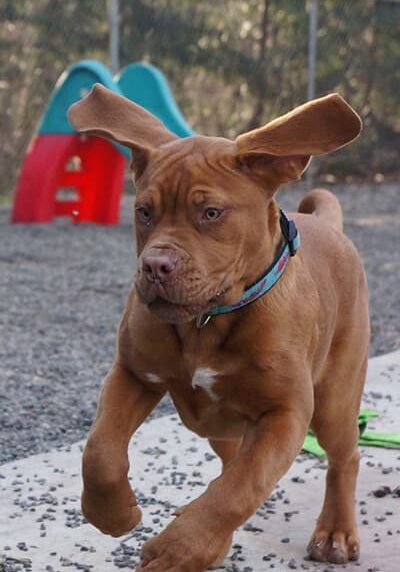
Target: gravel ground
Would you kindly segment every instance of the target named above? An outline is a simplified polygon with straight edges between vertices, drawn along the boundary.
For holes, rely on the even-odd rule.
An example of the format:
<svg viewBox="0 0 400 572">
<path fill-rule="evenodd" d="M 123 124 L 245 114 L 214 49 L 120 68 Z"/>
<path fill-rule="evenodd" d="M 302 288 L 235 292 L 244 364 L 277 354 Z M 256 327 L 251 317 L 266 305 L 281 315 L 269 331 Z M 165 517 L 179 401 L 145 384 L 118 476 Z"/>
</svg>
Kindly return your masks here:
<svg viewBox="0 0 400 572">
<path fill-rule="evenodd" d="M 125 197 L 122 204 L 122 222 L 119 226 L 73 225 L 62 219 L 51 225 L 9 225 L 9 210 L 0 210 L 0 463 L 30 455 L 73 442 L 85 436 L 93 418 L 101 381 L 112 361 L 117 327 L 134 271 L 135 263 L 130 197 Z M 393 185 L 370 187 L 347 187 L 336 191 L 345 212 L 346 232 L 353 240 L 361 253 L 369 279 L 371 299 L 372 336 L 371 357 L 400 348 L 399 316 L 400 312 L 400 257 L 397 250 L 400 228 L 399 189 Z M 301 189 L 288 189 L 281 192 L 281 205 L 288 210 L 296 208 L 302 193 Z M 153 415 L 162 415 L 171 411 L 171 404 L 165 399 Z"/>
</svg>

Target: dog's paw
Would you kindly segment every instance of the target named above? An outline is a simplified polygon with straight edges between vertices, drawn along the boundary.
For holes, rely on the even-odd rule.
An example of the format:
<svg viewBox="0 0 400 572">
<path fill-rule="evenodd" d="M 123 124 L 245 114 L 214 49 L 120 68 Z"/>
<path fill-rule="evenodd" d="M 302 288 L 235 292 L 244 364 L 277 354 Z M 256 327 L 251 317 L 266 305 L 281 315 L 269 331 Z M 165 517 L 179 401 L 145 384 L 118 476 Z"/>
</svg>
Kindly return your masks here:
<svg viewBox="0 0 400 572">
<path fill-rule="evenodd" d="M 336 564 L 343 564 L 349 561 L 355 561 L 359 559 L 360 551 L 360 545 L 358 535 L 356 530 L 351 530 L 347 532 L 340 530 L 329 530 L 317 527 L 312 537 L 307 549 L 310 559 L 323 562 L 330 562 Z"/>
<path fill-rule="evenodd" d="M 146 542 L 142 550 L 142 562 L 135 572 L 162 572 L 166 571 L 183 572 L 201 572 L 224 558 L 230 546 L 231 536 L 221 538 L 210 531 L 209 527 L 201 526 L 198 521 L 193 519 L 186 513 L 177 518 L 158 536 Z"/>
<path fill-rule="evenodd" d="M 140 508 L 137 506 L 135 497 L 133 495 L 128 499 L 108 498 L 104 496 L 101 498 L 92 496 L 83 492 L 81 501 L 82 511 L 88 521 L 102 532 L 115 537 L 119 537 L 135 528 L 141 520 L 142 516 Z"/>
</svg>

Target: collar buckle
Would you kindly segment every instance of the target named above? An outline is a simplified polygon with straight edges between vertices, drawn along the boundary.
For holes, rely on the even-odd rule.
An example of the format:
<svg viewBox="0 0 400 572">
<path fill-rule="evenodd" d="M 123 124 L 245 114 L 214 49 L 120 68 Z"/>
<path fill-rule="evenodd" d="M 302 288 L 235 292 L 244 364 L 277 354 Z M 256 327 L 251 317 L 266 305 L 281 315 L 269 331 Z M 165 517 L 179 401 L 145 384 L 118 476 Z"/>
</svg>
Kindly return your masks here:
<svg viewBox="0 0 400 572">
<path fill-rule="evenodd" d="M 288 219 L 285 213 L 280 209 L 280 224 L 282 233 L 288 245 L 290 256 L 293 257 L 296 253 L 297 250 L 294 242 L 296 238 L 297 234 L 297 229 L 295 224 L 293 220 Z"/>
</svg>

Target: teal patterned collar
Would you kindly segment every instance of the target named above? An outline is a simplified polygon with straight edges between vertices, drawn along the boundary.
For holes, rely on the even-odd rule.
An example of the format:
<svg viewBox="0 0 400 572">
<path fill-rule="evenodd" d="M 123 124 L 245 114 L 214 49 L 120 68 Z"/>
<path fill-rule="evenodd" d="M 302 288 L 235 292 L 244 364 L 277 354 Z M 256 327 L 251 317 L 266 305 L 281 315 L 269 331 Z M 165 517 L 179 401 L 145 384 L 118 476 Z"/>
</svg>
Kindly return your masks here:
<svg viewBox="0 0 400 572">
<path fill-rule="evenodd" d="M 300 245 L 300 235 L 295 225 L 294 221 L 288 219 L 284 212 L 280 209 L 280 223 L 283 239 L 283 244 L 276 258 L 261 277 L 255 283 L 248 287 L 236 303 L 229 305 L 218 306 L 212 309 L 207 313 L 203 314 L 197 318 L 196 323 L 198 328 L 204 327 L 209 321 L 211 317 L 236 311 L 254 302 L 267 293 L 276 284 L 283 274 L 289 261 L 290 257 L 295 255 Z"/>
</svg>

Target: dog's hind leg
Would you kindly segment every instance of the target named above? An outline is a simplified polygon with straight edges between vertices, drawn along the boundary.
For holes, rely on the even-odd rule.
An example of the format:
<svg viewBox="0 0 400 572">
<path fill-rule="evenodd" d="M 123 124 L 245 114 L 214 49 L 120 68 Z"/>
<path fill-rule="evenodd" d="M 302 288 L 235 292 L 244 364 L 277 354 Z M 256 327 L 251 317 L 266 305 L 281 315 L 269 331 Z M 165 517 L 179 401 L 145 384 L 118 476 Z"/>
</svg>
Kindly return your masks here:
<svg viewBox="0 0 400 572">
<path fill-rule="evenodd" d="M 315 401 L 315 413 L 311 425 L 321 446 L 325 449 L 328 459 L 328 466 L 324 504 L 308 548 L 310 559 L 335 563 L 342 563 L 359 558 L 359 541 L 355 513 L 355 491 L 359 465 L 359 453 L 357 444 L 359 435 L 358 420 L 359 405 L 366 372 L 367 357 L 362 364 L 353 370 L 348 363 L 346 368 L 340 364 L 332 362 L 331 370 L 316 388 Z"/>
</svg>

